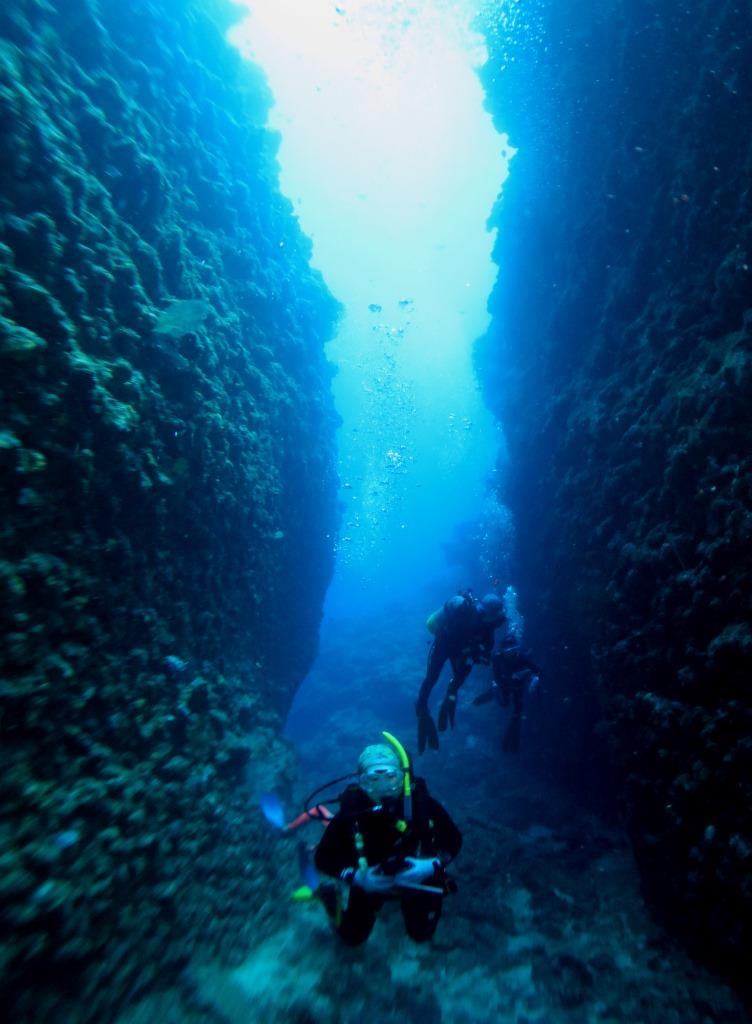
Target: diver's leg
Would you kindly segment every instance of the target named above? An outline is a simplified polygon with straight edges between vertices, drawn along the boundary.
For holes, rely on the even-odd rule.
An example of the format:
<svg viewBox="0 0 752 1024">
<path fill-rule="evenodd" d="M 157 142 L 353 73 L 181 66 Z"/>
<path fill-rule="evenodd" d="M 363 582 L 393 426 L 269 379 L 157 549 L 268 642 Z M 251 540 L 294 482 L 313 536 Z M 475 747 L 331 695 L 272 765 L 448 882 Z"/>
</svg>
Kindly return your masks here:
<svg viewBox="0 0 752 1024">
<path fill-rule="evenodd" d="M 490 687 L 475 697 L 472 703 L 475 705 L 482 705 L 494 700 L 499 704 L 501 701 L 501 695 L 499 685 L 501 661 L 499 653 L 495 652 L 491 658 L 491 662 L 493 677 L 493 681 Z"/>
<path fill-rule="evenodd" d="M 515 753 L 519 752 L 521 730 L 523 698 L 526 681 L 515 674 L 510 678 L 509 687 L 512 703 L 512 714 L 502 739 L 502 750 L 506 753 Z"/>
<path fill-rule="evenodd" d="M 503 736 L 502 741 L 502 751 L 506 753 L 516 753 L 519 751 L 521 727 L 521 715 L 513 711 Z"/>
<path fill-rule="evenodd" d="M 446 695 L 440 709 L 438 723 L 439 731 L 445 731 L 448 726 L 454 727 L 456 709 L 457 693 L 471 671 L 471 663 L 463 656 L 452 656 L 450 659 L 453 671 L 453 675 L 448 687 Z"/>
<path fill-rule="evenodd" d="M 525 685 L 525 679 L 520 677 L 515 674 L 512 678 L 511 683 L 511 692 L 513 712 L 516 716 L 521 716 L 522 712 L 522 708 Z"/>
<path fill-rule="evenodd" d="M 426 674 L 420 688 L 416 708 L 428 708 L 428 702 L 431 692 L 439 678 L 443 667 L 449 655 L 445 640 L 441 637 L 437 637 L 432 644 L 428 656 Z"/>
<path fill-rule="evenodd" d="M 436 894 L 428 893 L 424 894 L 416 892 L 407 894 L 401 898 L 401 907 L 407 935 L 416 942 L 426 942 L 433 936 L 441 916 L 443 896 Z"/>
<path fill-rule="evenodd" d="M 455 694 L 459 690 L 466 680 L 470 673 L 472 668 L 472 663 L 463 657 L 461 658 L 452 659 L 453 679 L 453 685 Z"/>
<path fill-rule="evenodd" d="M 496 652 L 492 657 L 492 665 L 494 681 L 498 688 L 499 702 L 502 706 L 508 706 L 510 701 L 509 676 L 504 670 L 504 660 L 501 652 Z"/>
<path fill-rule="evenodd" d="M 335 927 L 338 934 L 344 943 L 350 946 L 362 945 L 368 938 L 374 926 L 378 909 L 380 909 L 382 901 L 373 898 L 364 893 L 357 887 L 351 887 L 346 908 L 342 910 L 338 922 L 335 919 Z"/>
<path fill-rule="evenodd" d="M 416 712 L 418 719 L 418 753 L 422 755 L 427 744 L 431 749 L 437 750 L 439 746 L 438 736 L 435 725 L 428 708 L 428 701 L 430 694 L 438 679 L 448 655 L 444 638 L 437 637 L 431 646 L 428 657 L 426 676 L 421 685 L 416 706 Z"/>
</svg>

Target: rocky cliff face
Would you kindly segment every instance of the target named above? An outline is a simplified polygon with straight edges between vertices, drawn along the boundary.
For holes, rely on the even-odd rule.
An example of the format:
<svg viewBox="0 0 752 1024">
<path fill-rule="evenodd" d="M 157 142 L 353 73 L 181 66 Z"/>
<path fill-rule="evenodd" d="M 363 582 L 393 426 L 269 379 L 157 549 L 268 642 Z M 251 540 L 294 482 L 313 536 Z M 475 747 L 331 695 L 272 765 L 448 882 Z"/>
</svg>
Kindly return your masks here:
<svg viewBox="0 0 752 1024">
<path fill-rule="evenodd" d="M 258 934 L 277 870 L 251 797 L 260 787 L 283 784 L 291 765 L 275 731 L 314 653 L 322 600 L 332 567 L 330 532 L 336 527 L 333 412 L 323 343 L 331 333 L 338 307 L 308 263 L 310 248 L 277 185 L 276 140 L 263 127 L 269 100 L 263 83 L 238 60 L 223 38 L 223 3 L 116 3 L 109 0 L 16 0 L 0 10 L 0 424 L 2 741 L 0 859 L 3 1001 L 19 1019 L 107 1020 L 117 1003 L 180 967 L 193 952 L 235 956 Z"/>
<path fill-rule="evenodd" d="M 571 734 L 583 744 L 582 726 L 600 718 L 625 792 L 630 826 L 648 892 L 698 948 L 735 970 L 752 938 L 752 752 L 749 686 L 752 655 L 749 582 L 752 559 L 752 355 L 752 147 L 745 127 L 752 119 L 752 26 L 749 5 L 614 0 L 597 6 L 547 3 L 510 8 L 511 14 L 487 25 L 490 55 L 483 77 L 497 125 L 519 150 L 497 211 L 499 282 L 492 299 L 493 325 L 476 350 L 488 400 L 508 430 L 512 466 L 504 495 L 517 514 L 522 602 L 529 611 L 531 638 L 547 662 L 551 704 L 550 757 L 557 759 Z"/>
</svg>

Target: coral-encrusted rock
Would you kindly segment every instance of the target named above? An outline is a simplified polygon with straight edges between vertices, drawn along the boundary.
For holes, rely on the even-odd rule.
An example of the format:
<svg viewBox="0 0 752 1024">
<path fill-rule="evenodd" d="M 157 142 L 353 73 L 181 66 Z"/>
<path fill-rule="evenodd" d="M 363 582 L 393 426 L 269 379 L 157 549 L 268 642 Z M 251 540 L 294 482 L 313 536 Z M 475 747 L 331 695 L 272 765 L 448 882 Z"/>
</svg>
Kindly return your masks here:
<svg viewBox="0 0 752 1024">
<path fill-rule="evenodd" d="M 752 937 L 752 908 L 747 851 L 752 840 L 752 782 L 744 740 L 750 729 L 752 520 L 752 332 L 752 144 L 738 126 L 752 122 L 752 12 L 749 5 L 661 3 L 638 0 L 580 8 L 545 1 L 531 20 L 521 4 L 488 26 L 490 58 L 482 74 L 496 122 L 519 150 L 493 222 L 500 228 L 495 253 L 501 272 L 491 304 L 494 322 L 476 350 L 488 400 L 507 430 L 511 467 L 504 497 L 517 513 L 520 588 L 532 643 L 541 653 L 551 697 L 549 726 L 539 724 L 539 747 L 560 773 L 593 746 L 582 734 L 601 718 L 627 791 L 630 825 L 648 889 L 687 939 L 730 971 L 744 972 Z"/>
<path fill-rule="evenodd" d="M 238 958 L 256 934 L 268 889 L 278 889 L 285 859 L 268 857 L 270 840 L 252 799 L 259 790 L 289 784 L 292 759 L 275 732 L 314 653 L 337 516 L 329 367 L 322 353 L 339 308 L 308 264 L 310 248 L 277 185 L 276 141 L 264 128 L 269 96 L 257 71 L 243 65 L 224 39 L 230 4 L 29 0 L 0 10 L 0 516 L 1 726 L 2 1002 L 15 1020 L 107 1021 L 120 1002 L 180 968 L 193 952 Z"/>
</svg>

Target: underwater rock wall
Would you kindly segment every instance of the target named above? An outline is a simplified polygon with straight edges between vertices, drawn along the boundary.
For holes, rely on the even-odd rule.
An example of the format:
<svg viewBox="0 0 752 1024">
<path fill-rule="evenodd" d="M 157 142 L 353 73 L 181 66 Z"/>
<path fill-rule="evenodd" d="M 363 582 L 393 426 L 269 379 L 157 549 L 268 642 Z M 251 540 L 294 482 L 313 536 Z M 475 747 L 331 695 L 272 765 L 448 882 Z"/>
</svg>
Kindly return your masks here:
<svg viewBox="0 0 752 1024">
<path fill-rule="evenodd" d="M 264 913 L 288 866 L 272 849 L 251 797 L 266 786 L 284 784 L 292 772 L 288 751 L 275 737 L 294 690 L 313 658 L 337 519 L 331 368 L 322 353 L 339 308 L 309 264 L 310 246 L 277 186 L 276 137 L 263 128 L 270 100 L 264 83 L 224 40 L 229 4 L 218 3 L 13 0 L 0 8 L 0 422 L 1 758 L 2 1001 L 16 1020 L 109 1020 L 119 1003 L 179 970 L 192 954 L 239 957 L 263 927 Z"/>
<path fill-rule="evenodd" d="M 549 763 L 566 763 L 575 746 L 593 748 L 585 728 L 599 719 L 624 791 L 630 828 L 648 894 L 689 941 L 727 970 L 739 971 L 752 937 L 752 751 L 749 685 L 752 657 L 749 579 L 752 566 L 752 141 L 743 126 L 752 123 L 752 16 L 749 5 L 611 0 L 606 4 L 519 3 L 486 24 L 490 56 L 482 75 L 495 123 L 519 150 L 491 223 L 500 229 L 494 256 L 501 270 L 491 302 L 492 326 L 476 350 L 487 399 L 507 431 L 511 461 L 503 497 L 515 511 L 519 542 L 518 579 L 531 642 L 544 663 L 550 702 L 539 742 Z"/>
</svg>

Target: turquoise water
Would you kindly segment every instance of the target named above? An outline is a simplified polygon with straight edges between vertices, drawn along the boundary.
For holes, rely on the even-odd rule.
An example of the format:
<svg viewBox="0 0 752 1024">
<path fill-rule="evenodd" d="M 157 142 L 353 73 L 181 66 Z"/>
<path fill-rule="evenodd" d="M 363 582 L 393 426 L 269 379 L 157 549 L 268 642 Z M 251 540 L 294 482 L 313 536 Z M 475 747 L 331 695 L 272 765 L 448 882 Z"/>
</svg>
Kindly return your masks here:
<svg viewBox="0 0 752 1024">
<path fill-rule="evenodd" d="M 481 400 L 472 368 L 472 342 L 487 326 L 486 302 L 497 271 L 490 258 L 494 235 L 485 225 L 506 172 L 505 145 L 483 107 L 483 95 L 475 70 L 484 57 L 481 38 L 469 27 L 475 4 L 348 4 L 340 14 L 332 4 L 313 0 L 300 19 L 300 5 L 253 4 L 247 21 L 232 34 L 264 69 L 276 100 L 269 122 L 280 132 L 281 185 L 313 243 L 313 261 L 345 308 L 339 330 L 326 352 L 337 368 L 333 391 L 342 422 L 338 437 L 343 523 L 337 545 L 337 567 L 327 606 L 336 615 L 348 608 L 362 614 L 398 593 L 402 598 L 443 572 L 443 548 L 458 522 L 475 517 L 489 487 L 501 434 Z"/>
</svg>

